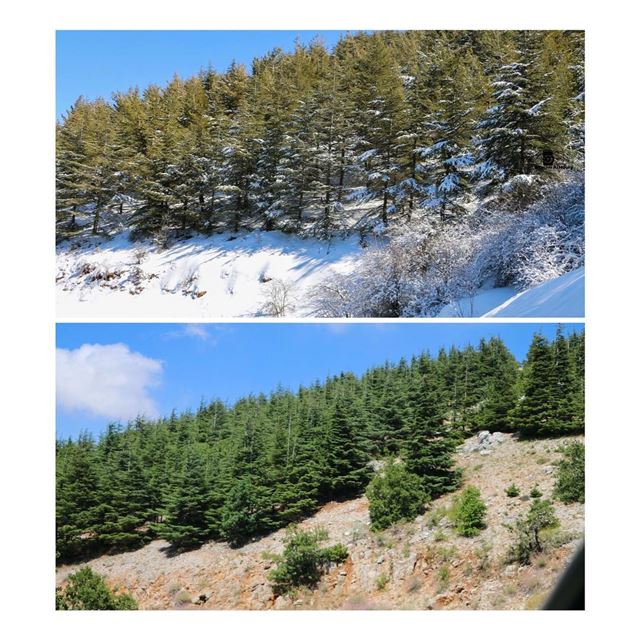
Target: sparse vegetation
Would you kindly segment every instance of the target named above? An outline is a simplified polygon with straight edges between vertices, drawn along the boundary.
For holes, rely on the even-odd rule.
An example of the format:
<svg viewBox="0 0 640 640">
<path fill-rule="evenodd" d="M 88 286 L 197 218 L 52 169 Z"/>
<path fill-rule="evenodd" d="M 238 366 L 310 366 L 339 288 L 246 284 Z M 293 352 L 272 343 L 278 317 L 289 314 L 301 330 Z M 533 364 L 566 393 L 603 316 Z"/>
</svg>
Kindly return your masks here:
<svg viewBox="0 0 640 640">
<path fill-rule="evenodd" d="M 453 510 L 453 520 L 455 524 L 457 532 L 461 535 L 467 537 L 471 537 L 476 535 L 486 526 L 484 520 L 487 510 L 485 503 L 481 500 L 480 491 L 475 487 L 471 486 L 466 488 L 455 502 Z"/>
<path fill-rule="evenodd" d="M 434 536 L 434 541 L 439 542 L 441 542 L 447 540 L 447 537 L 444 531 L 440 528 L 438 528 L 435 533 Z"/>
<path fill-rule="evenodd" d="M 531 491 L 529 495 L 529 497 L 534 499 L 536 498 L 540 498 L 542 497 L 542 493 L 539 488 L 537 484 L 536 484 Z"/>
<path fill-rule="evenodd" d="M 519 489 L 515 484 L 511 484 L 505 491 L 506 495 L 509 497 L 516 497 L 520 494 L 520 490 Z"/>
<path fill-rule="evenodd" d="M 441 567 L 438 571 L 438 584 L 437 586 L 438 592 L 442 592 L 448 587 L 450 579 L 450 571 L 449 567 L 445 565 Z"/>
<path fill-rule="evenodd" d="M 274 593 L 281 594 L 286 593 L 297 587 L 304 586 L 312 588 L 316 585 L 322 574 L 330 564 L 344 562 L 348 556 L 348 551 L 344 545 L 338 544 L 329 547 L 321 548 L 319 543 L 328 540 L 327 530 L 319 529 L 311 531 L 300 531 L 295 527 L 290 527 L 285 538 L 285 546 L 283 554 L 273 558 L 277 563 L 277 567 L 268 574 Z"/>
<path fill-rule="evenodd" d="M 543 605 L 546 599 L 546 592 L 539 592 L 534 594 L 528 598 L 525 604 L 525 610 L 535 610 L 540 609 Z"/>
<path fill-rule="evenodd" d="M 424 511 L 427 496 L 420 477 L 408 471 L 404 465 L 390 462 L 386 464 L 370 483 L 366 491 L 369 502 L 369 510 L 372 530 L 376 531 L 385 529 L 397 522 L 411 520 Z"/>
<path fill-rule="evenodd" d="M 479 561 L 479 570 L 484 571 L 489 567 L 490 559 L 491 545 L 487 542 L 483 540 L 479 547 L 476 547 L 474 550 L 475 554 Z"/>
<path fill-rule="evenodd" d="M 286 315 L 294 308 L 293 297 L 293 283 L 284 281 L 280 279 L 274 279 L 269 284 L 261 310 L 265 315 L 277 317 L 281 317 Z"/>
<path fill-rule="evenodd" d="M 532 554 L 543 550 L 543 539 L 541 534 L 546 530 L 557 527 L 559 523 L 551 501 L 535 499 L 532 503 L 526 517 L 520 517 L 512 528 L 516 535 L 516 540 L 509 550 L 507 557 L 507 562 L 517 562 L 523 565 L 530 563 Z"/>
<path fill-rule="evenodd" d="M 564 448 L 563 457 L 558 466 L 556 483 L 554 489 L 554 496 L 566 503 L 577 502 L 584 503 L 585 499 L 585 445 L 579 442 L 575 442 Z"/>
<path fill-rule="evenodd" d="M 454 558 L 457 556 L 457 550 L 455 546 L 443 546 L 437 548 L 437 554 L 441 562 L 446 563 L 450 562 Z"/>
<path fill-rule="evenodd" d="M 132 610 L 137 609 L 137 603 L 127 592 L 115 593 L 107 586 L 103 578 L 88 566 L 85 566 L 69 576 L 66 587 L 56 589 L 56 609 L 61 610 Z"/>
<path fill-rule="evenodd" d="M 438 507 L 429 511 L 427 518 L 427 522 L 428 526 L 433 527 L 438 527 L 443 519 L 446 515 L 447 511 L 445 507 Z"/>
<path fill-rule="evenodd" d="M 390 579 L 388 575 L 389 574 L 383 573 L 376 579 L 376 586 L 377 590 L 381 591 L 385 589 Z"/>
</svg>

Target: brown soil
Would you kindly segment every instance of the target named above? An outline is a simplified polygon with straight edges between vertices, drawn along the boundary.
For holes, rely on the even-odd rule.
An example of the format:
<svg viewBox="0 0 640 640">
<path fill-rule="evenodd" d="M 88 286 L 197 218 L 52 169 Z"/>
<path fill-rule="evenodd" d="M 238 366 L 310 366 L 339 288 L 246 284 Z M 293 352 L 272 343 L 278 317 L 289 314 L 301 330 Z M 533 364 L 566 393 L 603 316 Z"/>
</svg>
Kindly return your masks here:
<svg viewBox="0 0 640 640">
<path fill-rule="evenodd" d="M 343 542 L 351 553 L 346 563 L 332 568 L 313 590 L 302 589 L 286 597 L 274 597 L 267 575 L 272 566 L 269 554 L 282 552 L 284 533 L 283 529 L 236 550 L 215 541 L 198 549 L 173 556 L 167 555 L 168 545 L 159 539 L 136 551 L 97 558 L 87 564 L 104 576 L 111 587 L 129 590 L 142 609 L 522 609 L 539 607 L 582 539 L 584 528 L 584 505 L 553 502 L 561 525 L 552 544 L 527 566 L 505 565 L 504 558 L 514 535 L 506 527 L 529 508 L 528 492 L 537 484 L 544 498 L 551 498 L 555 474 L 554 464 L 561 456 L 558 448 L 574 438 L 521 442 L 507 435 L 505 441 L 486 452 L 457 453 L 457 462 L 464 470 L 464 485 L 477 485 L 488 508 L 487 528 L 474 538 L 459 537 L 443 512 L 450 507 L 455 493 L 434 501 L 426 513 L 413 521 L 377 534 L 370 531 L 366 497 L 342 503 L 329 503 L 301 524 L 301 528 L 322 527 L 328 531 L 330 543 Z M 79 565 L 58 566 L 55 581 L 60 586 Z M 508 498 L 504 490 L 514 482 L 520 489 L 520 497 Z"/>
</svg>

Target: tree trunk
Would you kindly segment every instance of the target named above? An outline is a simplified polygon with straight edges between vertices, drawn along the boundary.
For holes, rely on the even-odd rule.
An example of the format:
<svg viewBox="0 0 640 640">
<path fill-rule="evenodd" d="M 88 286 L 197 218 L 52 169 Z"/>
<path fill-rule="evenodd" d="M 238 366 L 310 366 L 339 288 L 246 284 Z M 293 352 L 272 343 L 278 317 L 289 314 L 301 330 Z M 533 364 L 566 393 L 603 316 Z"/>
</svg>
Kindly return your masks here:
<svg viewBox="0 0 640 640">
<path fill-rule="evenodd" d="M 341 203 L 342 201 L 343 191 L 345 172 L 345 154 L 346 152 L 343 146 L 341 149 L 340 166 L 339 179 L 338 186 L 337 201 Z"/>
<path fill-rule="evenodd" d="M 100 215 L 101 211 L 100 205 L 97 205 L 95 211 L 94 215 L 92 232 L 93 236 L 98 234 L 98 228 L 100 219 Z"/>
</svg>

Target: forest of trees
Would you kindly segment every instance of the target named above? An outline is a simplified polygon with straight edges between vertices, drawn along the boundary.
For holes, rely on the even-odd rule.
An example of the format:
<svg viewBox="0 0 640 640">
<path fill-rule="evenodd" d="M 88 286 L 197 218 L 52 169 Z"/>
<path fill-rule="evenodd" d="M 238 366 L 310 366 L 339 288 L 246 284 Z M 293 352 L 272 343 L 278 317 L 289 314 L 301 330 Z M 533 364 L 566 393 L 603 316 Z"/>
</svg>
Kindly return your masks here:
<svg viewBox="0 0 640 640">
<path fill-rule="evenodd" d="M 433 498 L 456 488 L 460 476 L 453 463 L 454 450 L 464 437 L 480 429 L 512 431 L 524 437 L 546 437 L 584 430 L 584 332 L 564 336 L 560 328 L 552 341 L 536 334 L 522 367 L 499 338 L 483 339 L 477 347 L 443 349 L 434 357 L 426 354 L 371 369 L 359 377 L 347 372 L 292 392 L 281 388 L 268 395 L 247 396 L 230 405 L 217 401 L 201 405 L 198 410 L 153 421 L 140 418 L 123 427 L 112 423 L 96 442 L 90 435 L 56 442 L 56 528 L 58 561 L 67 561 L 106 551 L 116 551 L 135 547 L 157 536 L 170 541 L 176 549 L 197 545 L 209 539 L 221 539 L 236 545 L 306 517 L 327 501 L 349 499 L 363 494 L 373 475 L 371 461 L 401 456 L 408 471 L 421 479 L 424 495 Z"/>
<path fill-rule="evenodd" d="M 288 53 L 276 49 L 254 60 L 250 70 L 236 63 L 223 73 L 208 69 L 189 79 L 173 78 L 166 87 L 133 88 L 105 100 L 78 100 L 57 125 L 56 182 L 58 231 L 62 236 L 77 227 L 79 214 L 91 217 L 94 233 L 100 233 L 102 217 L 108 212 L 122 213 L 122 224 L 137 236 L 259 228 L 326 236 L 355 227 L 365 232 L 430 214 L 443 221 L 455 220 L 473 198 L 487 196 L 515 175 L 536 173 L 551 177 L 557 168 L 581 169 L 584 151 L 584 32 L 572 31 L 408 31 L 349 34 L 329 52 L 319 40 Z M 543 167 L 542 150 L 554 153 L 554 169 Z"/>
</svg>

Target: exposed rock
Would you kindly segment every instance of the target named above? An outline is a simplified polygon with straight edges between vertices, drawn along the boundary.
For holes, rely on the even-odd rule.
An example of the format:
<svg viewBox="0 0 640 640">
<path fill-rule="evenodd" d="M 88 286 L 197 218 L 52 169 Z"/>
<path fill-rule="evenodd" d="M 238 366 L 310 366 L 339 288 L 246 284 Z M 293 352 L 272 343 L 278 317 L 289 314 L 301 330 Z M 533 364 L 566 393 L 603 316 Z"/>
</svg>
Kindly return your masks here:
<svg viewBox="0 0 640 640">
<path fill-rule="evenodd" d="M 408 523 L 401 523 L 378 535 L 369 529 L 368 503 L 366 497 L 326 504 L 310 518 L 300 523 L 302 529 L 322 528 L 327 530 L 330 544 L 349 542 L 349 558 L 346 564 L 330 567 L 312 592 L 303 591 L 293 598 L 285 595 L 276 597 L 269 584 L 268 574 L 274 563 L 269 559 L 283 551 L 284 529 L 255 540 L 237 550 L 225 543 L 212 541 L 195 550 L 167 557 L 167 542 L 158 539 L 135 551 L 92 559 L 87 563 L 113 587 L 129 591 L 141 609 L 343 609 L 463 609 L 521 609 L 530 595 L 527 585 L 535 580 L 541 593 L 549 590 L 582 539 L 584 504 L 554 504 L 563 532 L 575 532 L 575 539 L 549 553 L 543 566 L 536 563 L 519 570 L 517 565 L 504 566 L 501 561 L 505 551 L 513 542 L 513 534 L 505 526 L 527 511 L 528 504 L 507 497 L 504 490 L 513 482 L 525 492 L 537 484 L 545 496 L 553 491 L 554 477 L 537 461 L 543 455 L 548 459 L 550 473 L 561 453 L 548 450 L 548 440 L 519 442 L 511 434 L 482 435 L 482 447 L 469 454 L 461 450 L 455 462 L 466 468 L 469 481 L 478 487 L 488 507 L 486 528 L 477 538 L 463 538 L 454 531 L 448 518 L 442 517 L 437 527 L 429 527 L 430 515 L 450 507 L 456 493 L 448 494 L 434 500 L 427 515 Z M 438 594 L 440 568 L 448 566 L 450 586 L 446 593 Z M 61 584 L 79 565 L 64 565 L 57 568 L 57 583 Z M 477 447 L 480 441 L 475 434 L 464 446 Z M 447 538 L 435 540 L 437 531 L 445 533 Z M 491 451 L 491 456 L 481 457 L 483 450 Z"/>
<path fill-rule="evenodd" d="M 476 435 L 475 439 L 471 439 L 460 447 L 460 450 L 465 453 L 479 452 L 483 455 L 487 455 L 489 451 L 507 440 L 507 436 L 500 432 L 491 433 L 485 430 L 486 431 L 481 431 Z M 484 450 L 487 452 L 483 454 Z"/>
</svg>

